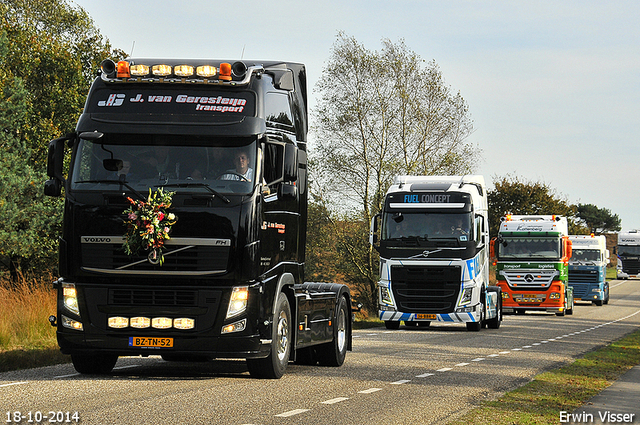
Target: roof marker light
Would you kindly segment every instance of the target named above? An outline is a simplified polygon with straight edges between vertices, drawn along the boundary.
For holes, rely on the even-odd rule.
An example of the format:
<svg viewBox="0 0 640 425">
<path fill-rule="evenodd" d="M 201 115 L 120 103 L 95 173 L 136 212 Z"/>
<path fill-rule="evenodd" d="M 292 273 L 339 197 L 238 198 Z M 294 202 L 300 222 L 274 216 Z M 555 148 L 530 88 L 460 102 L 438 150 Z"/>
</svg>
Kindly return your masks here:
<svg viewBox="0 0 640 425">
<path fill-rule="evenodd" d="M 182 77 L 186 77 L 193 76 L 194 72 L 194 67 L 189 65 L 179 65 L 174 68 L 174 72 L 176 76 Z"/>
<path fill-rule="evenodd" d="M 207 65 L 201 65 L 203 66 L 198 66 L 196 69 L 196 74 L 201 77 L 206 78 L 212 77 L 216 75 L 217 74 L 217 70 L 215 66 Z"/>
<path fill-rule="evenodd" d="M 162 77 L 170 75 L 172 71 L 171 66 L 162 64 L 158 65 L 153 65 L 152 70 L 153 75 Z"/>
<path fill-rule="evenodd" d="M 130 78 L 130 75 L 129 62 L 125 61 L 119 61 L 117 64 L 117 78 Z"/>
<path fill-rule="evenodd" d="M 227 63 L 221 63 L 220 66 L 220 72 L 219 79 L 222 80 L 227 81 L 231 81 L 232 79 L 231 75 L 232 67 L 231 69 L 231 64 Z"/>
<path fill-rule="evenodd" d="M 130 72 L 132 76 L 145 76 L 149 74 L 149 66 L 147 65 L 141 64 L 137 64 L 135 65 L 131 65 L 130 68 Z"/>
</svg>

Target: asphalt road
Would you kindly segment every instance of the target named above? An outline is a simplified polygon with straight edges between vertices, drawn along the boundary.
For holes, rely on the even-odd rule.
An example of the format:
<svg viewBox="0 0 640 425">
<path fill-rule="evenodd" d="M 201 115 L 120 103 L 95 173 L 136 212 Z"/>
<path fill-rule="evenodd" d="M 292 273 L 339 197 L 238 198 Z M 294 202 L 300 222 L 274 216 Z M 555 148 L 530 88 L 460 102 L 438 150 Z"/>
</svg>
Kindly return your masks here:
<svg viewBox="0 0 640 425">
<path fill-rule="evenodd" d="M 640 280 L 611 281 L 611 300 L 609 305 L 599 307 L 588 304 L 576 304 L 574 315 L 560 317 L 550 314 L 507 315 L 499 330 L 467 331 L 464 325 L 433 324 L 430 328 L 388 330 L 381 328 L 354 331 L 354 352 L 349 352 L 344 365 L 338 368 L 289 365 L 285 376 L 279 380 L 259 380 L 250 378 L 243 361 L 217 361 L 206 363 L 165 363 L 159 356 L 120 358 L 111 376 L 95 377 L 78 375 L 70 364 L 0 374 L 0 423 L 75 423 L 76 417 L 81 424 L 230 424 L 292 425 L 297 424 L 444 424 L 472 408 L 481 400 L 494 398 L 506 391 L 522 385 L 541 372 L 563 365 L 640 327 Z"/>
</svg>

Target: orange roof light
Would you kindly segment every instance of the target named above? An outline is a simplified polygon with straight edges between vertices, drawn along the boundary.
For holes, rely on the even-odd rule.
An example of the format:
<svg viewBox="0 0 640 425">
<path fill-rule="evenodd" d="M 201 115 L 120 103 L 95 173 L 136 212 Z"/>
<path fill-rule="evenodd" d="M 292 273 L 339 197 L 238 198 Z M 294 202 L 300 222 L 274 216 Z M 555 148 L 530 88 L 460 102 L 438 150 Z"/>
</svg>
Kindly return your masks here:
<svg viewBox="0 0 640 425">
<path fill-rule="evenodd" d="M 512 219 L 512 218 L 511 214 L 507 214 L 506 217 L 506 221 L 511 221 Z"/>
<path fill-rule="evenodd" d="M 231 64 L 227 63 L 221 63 L 220 66 L 220 73 L 218 78 L 221 80 L 230 81 L 232 80 L 231 73 Z"/>
<path fill-rule="evenodd" d="M 125 61 L 119 61 L 117 64 L 117 78 L 130 78 L 130 75 L 129 62 Z"/>
</svg>

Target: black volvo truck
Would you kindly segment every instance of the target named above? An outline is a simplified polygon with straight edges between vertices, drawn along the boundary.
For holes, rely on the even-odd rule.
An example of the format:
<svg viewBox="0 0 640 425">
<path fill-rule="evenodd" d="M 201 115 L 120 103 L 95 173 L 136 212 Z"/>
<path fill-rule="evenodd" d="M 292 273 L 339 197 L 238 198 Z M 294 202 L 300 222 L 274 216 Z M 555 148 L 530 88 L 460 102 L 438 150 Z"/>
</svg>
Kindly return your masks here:
<svg viewBox="0 0 640 425">
<path fill-rule="evenodd" d="M 59 242 L 58 315 L 51 317 L 62 352 L 70 354 L 77 372 L 93 374 L 110 373 L 120 355 L 161 355 L 163 360 L 245 358 L 252 377 L 281 378 L 289 361 L 340 366 L 351 347 L 351 299 L 348 287 L 339 284 L 303 282 L 307 211 L 307 95 L 305 66 L 299 63 L 203 60 L 156 60 L 131 58 L 118 63 L 106 59 L 91 88 L 75 132 L 49 142 L 47 196 L 65 196 L 63 231 Z"/>
</svg>

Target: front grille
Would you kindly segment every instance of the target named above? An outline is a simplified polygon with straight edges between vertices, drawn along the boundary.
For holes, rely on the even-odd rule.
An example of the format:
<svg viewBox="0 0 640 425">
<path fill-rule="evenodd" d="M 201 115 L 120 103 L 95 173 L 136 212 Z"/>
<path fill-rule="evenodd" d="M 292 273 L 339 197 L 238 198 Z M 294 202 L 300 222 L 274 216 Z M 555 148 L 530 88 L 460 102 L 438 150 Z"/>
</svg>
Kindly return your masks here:
<svg viewBox="0 0 640 425">
<path fill-rule="evenodd" d="M 428 266 L 391 266 L 391 277 L 393 294 L 399 310 L 405 312 L 421 312 L 444 313 L 453 311 L 457 301 L 461 284 L 461 266 L 438 266 L 430 265 Z"/>
<path fill-rule="evenodd" d="M 197 306 L 197 295 L 195 291 L 164 290 L 118 289 L 113 289 L 109 291 L 109 304 L 116 305 L 141 306 Z"/>
<path fill-rule="evenodd" d="M 568 285 L 572 287 L 573 289 L 573 294 L 574 298 L 584 298 L 587 296 L 588 290 L 591 286 L 589 284 L 581 283 L 574 283 L 570 281 L 569 281 Z"/>
<path fill-rule="evenodd" d="M 529 270 L 523 269 L 518 269 L 516 270 L 504 270 L 500 271 L 500 274 L 505 277 L 506 281 L 510 288 L 515 289 L 540 290 L 543 291 L 550 287 L 552 282 L 559 274 L 556 269 L 547 269 L 537 270 L 533 269 Z"/>
<path fill-rule="evenodd" d="M 623 266 L 623 270 L 625 273 L 635 275 L 640 274 L 640 260 L 632 260 L 624 259 L 622 262 Z"/>
<path fill-rule="evenodd" d="M 575 270 L 569 269 L 568 278 L 570 283 L 597 283 L 599 280 L 599 274 L 598 270 Z"/>
<path fill-rule="evenodd" d="M 230 252 L 230 246 L 190 245 L 167 245 L 163 248 L 164 260 L 163 266 L 151 264 L 145 256 L 129 256 L 125 254 L 121 244 L 93 243 L 82 243 L 82 260 L 83 268 L 104 271 L 118 270 L 124 273 L 128 271 L 135 272 L 156 270 L 166 272 L 218 272 L 227 270 Z"/>
</svg>

